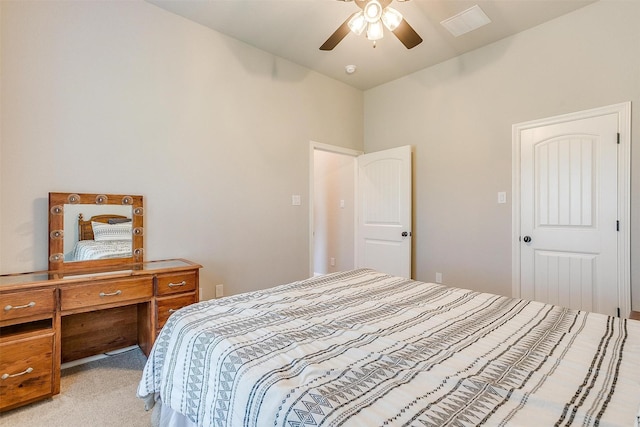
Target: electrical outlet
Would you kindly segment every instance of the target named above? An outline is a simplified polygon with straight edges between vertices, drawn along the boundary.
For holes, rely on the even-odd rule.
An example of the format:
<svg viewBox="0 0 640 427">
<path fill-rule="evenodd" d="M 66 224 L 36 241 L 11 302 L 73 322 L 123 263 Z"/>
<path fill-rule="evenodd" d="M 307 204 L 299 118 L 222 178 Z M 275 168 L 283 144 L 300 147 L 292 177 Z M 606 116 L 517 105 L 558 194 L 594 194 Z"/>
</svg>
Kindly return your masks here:
<svg viewBox="0 0 640 427">
<path fill-rule="evenodd" d="M 330 264 L 331 266 L 335 266 L 335 259 L 336 258 L 332 257 L 330 259 Z"/>
<path fill-rule="evenodd" d="M 436 272 L 435 275 L 435 279 L 436 283 L 442 283 L 442 273 L 438 272 Z"/>
<path fill-rule="evenodd" d="M 215 297 L 218 298 L 223 297 L 224 295 L 224 285 L 222 284 L 217 284 L 215 290 Z"/>
</svg>

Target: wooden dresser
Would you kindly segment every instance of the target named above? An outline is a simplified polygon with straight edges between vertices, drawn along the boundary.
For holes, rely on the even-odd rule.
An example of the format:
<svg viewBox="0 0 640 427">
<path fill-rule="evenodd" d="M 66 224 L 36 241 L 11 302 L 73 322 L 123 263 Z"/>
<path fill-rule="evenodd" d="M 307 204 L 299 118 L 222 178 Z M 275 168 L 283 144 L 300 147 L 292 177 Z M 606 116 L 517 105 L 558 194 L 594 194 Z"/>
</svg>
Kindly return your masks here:
<svg viewBox="0 0 640 427">
<path fill-rule="evenodd" d="M 59 270 L 0 276 L 0 412 L 58 394 L 60 390 L 60 370 L 63 363 L 119 349 L 137 344 L 148 355 L 158 333 L 172 312 L 199 300 L 199 265 L 183 259 L 174 259 L 113 266 L 97 270 L 66 272 Z"/>
</svg>

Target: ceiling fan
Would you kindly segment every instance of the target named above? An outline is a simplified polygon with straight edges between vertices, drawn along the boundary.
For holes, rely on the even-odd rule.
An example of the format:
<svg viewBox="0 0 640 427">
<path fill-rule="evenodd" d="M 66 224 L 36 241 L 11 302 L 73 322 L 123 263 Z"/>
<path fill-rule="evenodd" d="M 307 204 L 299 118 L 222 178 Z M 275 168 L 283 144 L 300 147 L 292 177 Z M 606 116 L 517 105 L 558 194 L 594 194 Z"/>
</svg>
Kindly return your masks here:
<svg viewBox="0 0 640 427">
<path fill-rule="evenodd" d="M 358 35 L 362 34 L 366 30 L 366 37 L 373 42 L 374 47 L 377 40 L 383 38 L 383 26 L 395 34 L 398 39 L 405 45 L 407 49 L 411 49 L 421 43 L 423 40 L 407 22 L 399 12 L 389 6 L 392 0 L 354 0 L 356 4 L 361 10 L 351 15 L 325 42 L 320 48 L 320 50 L 331 50 L 351 31 Z"/>
</svg>

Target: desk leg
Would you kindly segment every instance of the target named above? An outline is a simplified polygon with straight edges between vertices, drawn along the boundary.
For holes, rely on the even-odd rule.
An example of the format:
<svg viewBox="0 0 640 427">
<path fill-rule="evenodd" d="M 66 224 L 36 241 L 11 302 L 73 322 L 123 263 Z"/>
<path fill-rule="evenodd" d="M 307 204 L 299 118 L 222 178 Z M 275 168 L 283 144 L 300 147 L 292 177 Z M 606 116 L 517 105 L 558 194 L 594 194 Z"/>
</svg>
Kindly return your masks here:
<svg viewBox="0 0 640 427">
<path fill-rule="evenodd" d="M 53 329 L 54 333 L 52 365 L 52 391 L 53 395 L 60 394 L 61 363 L 61 351 L 62 347 L 61 340 L 61 318 L 60 311 L 56 309 L 53 319 Z"/>
<path fill-rule="evenodd" d="M 138 323 L 137 327 L 138 333 L 138 345 L 146 356 L 149 356 L 154 342 L 155 341 L 156 319 L 153 300 L 148 302 L 140 303 L 138 305 Z"/>
</svg>

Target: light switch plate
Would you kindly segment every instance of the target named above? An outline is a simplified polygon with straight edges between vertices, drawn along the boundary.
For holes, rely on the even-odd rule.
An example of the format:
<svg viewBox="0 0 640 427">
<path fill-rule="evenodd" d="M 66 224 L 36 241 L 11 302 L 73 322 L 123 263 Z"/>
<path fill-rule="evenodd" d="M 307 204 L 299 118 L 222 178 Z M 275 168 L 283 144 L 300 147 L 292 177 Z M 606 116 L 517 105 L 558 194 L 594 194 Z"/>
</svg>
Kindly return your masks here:
<svg viewBox="0 0 640 427">
<path fill-rule="evenodd" d="M 506 199 L 506 192 L 498 192 L 498 203 L 501 204 L 505 204 L 507 200 Z"/>
<path fill-rule="evenodd" d="M 292 195 L 292 204 L 293 206 L 297 206 L 301 205 L 301 196 L 299 195 Z"/>
</svg>

